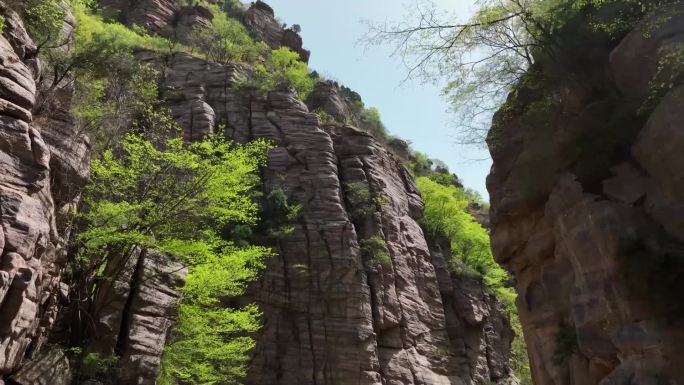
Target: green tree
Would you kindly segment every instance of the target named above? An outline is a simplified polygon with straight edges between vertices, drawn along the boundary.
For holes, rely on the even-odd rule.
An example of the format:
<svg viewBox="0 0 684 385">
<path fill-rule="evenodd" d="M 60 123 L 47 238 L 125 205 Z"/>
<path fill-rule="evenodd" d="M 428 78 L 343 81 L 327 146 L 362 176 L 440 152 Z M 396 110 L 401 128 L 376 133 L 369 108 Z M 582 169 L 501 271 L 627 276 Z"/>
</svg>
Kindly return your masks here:
<svg viewBox="0 0 684 385">
<path fill-rule="evenodd" d="M 213 137 L 186 145 L 180 137 L 165 139 L 154 138 L 156 144 L 141 134 L 130 133 L 124 136 L 120 151 L 107 150 L 91 164 L 92 177 L 84 195 L 84 210 L 80 217 L 87 224 L 78 237 L 80 260 L 94 273 L 113 254 L 134 248 L 158 250 L 177 257 L 190 265 L 196 265 L 214 257 L 229 245 L 218 236 L 216 229 L 230 222 L 254 223 L 259 208 L 251 196 L 260 178 L 255 174 L 264 161 L 264 153 L 268 146 L 264 141 L 256 141 L 244 147 Z"/>
<path fill-rule="evenodd" d="M 313 90 L 314 85 L 313 80 L 309 75 L 307 64 L 301 61 L 298 53 L 292 51 L 286 47 L 282 47 L 271 51 L 270 60 L 264 64 L 259 64 L 255 66 L 255 81 L 246 83 L 246 86 L 259 88 L 264 91 L 278 90 L 291 87 L 296 91 L 300 98 L 305 99 L 308 94 Z"/>
<path fill-rule="evenodd" d="M 192 34 L 192 40 L 195 46 L 211 60 L 216 62 L 225 64 L 232 62 L 254 62 L 258 59 L 267 55 L 268 47 L 265 43 L 256 41 L 251 37 L 242 23 L 235 19 L 228 17 L 225 11 L 215 4 L 205 3 L 202 5 L 206 7 L 211 11 L 213 16 L 212 25 L 208 27 L 202 26 L 196 26 Z"/>
<path fill-rule="evenodd" d="M 69 43 L 69 36 L 64 33 L 64 21 L 67 14 L 67 4 L 59 0 L 28 0 L 25 5 L 24 19 L 25 19 L 28 32 L 35 42 L 38 52 L 40 52 L 44 49 L 50 49 L 61 48 L 65 46 Z"/>
<path fill-rule="evenodd" d="M 79 215 L 84 229 L 78 236 L 78 255 L 71 268 L 79 273 L 73 277 L 83 277 L 79 285 L 85 288 L 83 293 L 92 293 L 100 279 L 113 280 L 115 276 L 101 277 L 104 271 L 117 271 L 105 267 L 117 257 L 130 258 L 133 250 L 156 250 L 171 256 L 190 267 L 186 285 L 182 290 L 184 297 L 180 305 L 180 319 L 164 359 L 164 378 L 167 383 L 199 384 L 214 383 L 234 383 L 244 372 L 246 353 L 254 344 L 247 334 L 258 329 L 258 312 L 255 307 L 229 308 L 222 304 L 221 299 L 243 294 L 247 284 L 256 277 L 270 251 L 261 247 L 238 247 L 221 237 L 221 229 L 234 223 L 255 224 L 259 207 L 255 200 L 255 187 L 259 184 L 258 170 L 264 163 L 268 144 L 262 141 L 240 146 L 212 136 L 187 145 L 178 137 L 156 133 L 149 135 L 130 133 L 125 135 L 118 150 L 108 150 L 92 162 L 92 179 L 85 192 L 83 213 Z"/>
<path fill-rule="evenodd" d="M 387 130 L 382 122 L 380 114 L 378 109 L 374 107 L 364 108 L 361 112 L 361 126 L 376 137 L 376 139 L 385 141 L 388 139 L 388 135 Z"/>
<path fill-rule="evenodd" d="M 472 195 L 461 188 L 453 185 L 443 185 L 427 177 L 419 177 L 416 181 L 425 203 L 424 216 L 421 223 L 430 237 L 444 237 L 450 241 L 451 249 L 451 259 L 447 261 L 452 274 L 473 274 L 481 278 L 484 282 L 506 306 L 516 336 L 512 345 L 512 364 L 516 374 L 524 384 L 531 384 L 529 365 L 526 348 L 522 335 L 522 330 L 515 306 L 516 293 L 512 286 L 509 274 L 497 264 L 492 255 L 490 247 L 489 234 L 466 210 L 473 201 Z"/>
<path fill-rule="evenodd" d="M 665 4 L 679 0 L 580 0 L 486 0 L 478 3 L 479 8 L 471 18 L 465 21 L 458 15 L 437 8 L 432 2 L 419 0 L 401 22 L 370 25 L 364 42 L 373 45 L 389 43 L 395 47 L 394 54 L 400 57 L 407 68 L 407 78 L 416 78 L 442 85 L 444 97 L 449 101 L 456 120 L 459 143 L 484 145 L 492 115 L 503 103 L 507 96 L 539 60 L 557 60 L 558 47 L 577 39 L 579 27 L 571 26 L 569 33 L 564 33 L 564 27 L 579 16 L 586 18 L 596 31 L 608 32 L 617 36 L 630 28 L 647 13 Z M 611 8 L 607 13 L 603 8 Z"/>
</svg>

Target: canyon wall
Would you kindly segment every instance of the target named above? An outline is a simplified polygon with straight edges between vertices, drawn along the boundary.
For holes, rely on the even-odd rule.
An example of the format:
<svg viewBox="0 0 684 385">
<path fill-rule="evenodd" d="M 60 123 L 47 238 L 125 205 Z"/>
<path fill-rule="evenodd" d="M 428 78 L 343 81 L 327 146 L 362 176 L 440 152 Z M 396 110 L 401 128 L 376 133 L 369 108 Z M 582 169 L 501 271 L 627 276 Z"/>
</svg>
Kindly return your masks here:
<svg viewBox="0 0 684 385">
<path fill-rule="evenodd" d="M 406 149 L 400 145 L 391 149 L 356 127 L 343 124 L 325 124 L 291 91 L 260 92 L 241 89 L 236 84 L 250 72 L 238 65 L 221 65 L 178 52 L 164 57 L 141 50 L 137 57 L 159 70 L 160 96 L 190 141 L 224 129 L 226 137 L 241 142 L 263 137 L 275 143 L 262 176 L 264 193 L 282 188 L 291 203 L 302 205 L 302 214 L 286 223 L 292 230 L 272 244 L 277 252 L 260 280 L 251 287 L 249 298 L 234 299 L 237 304 L 255 300 L 263 310 L 263 328 L 255 337 L 257 342 L 247 376 L 250 384 L 486 385 L 516 383 L 509 361 L 512 332 L 504 308 L 479 280 L 450 274 L 446 268 L 449 251 L 442 241 L 426 239 L 419 223 L 424 203 L 403 161 Z M 65 385 L 72 382 L 68 359 L 56 346 L 66 334 L 78 339 L 80 330 L 69 330 L 68 320 L 75 310 L 66 305 L 74 290 L 62 279 L 65 271 L 71 212 L 77 207 L 81 188 L 88 179 L 89 143 L 84 133 L 79 131 L 69 111 L 73 94 L 68 81 L 52 87 L 41 72 L 43 67 L 17 13 L 0 3 L 6 24 L 0 42 L 0 223 L 0 370 L 7 383 L 23 385 Z M 98 334 L 88 345 L 88 352 L 119 355 L 120 384 L 154 384 L 167 334 L 176 316 L 177 286 L 181 285 L 185 271 L 160 254 L 135 252 L 112 261 L 104 271 L 120 271 L 116 280 L 101 283 L 88 316 Z M 211 19 L 200 6 L 182 7 L 170 0 L 133 1 L 103 1 L 122 21 L 167 36 Z M 259 1 L 240 15 L 246 26 L 274 48 L 283 45 L 295 49 L 305 61 L 309 56 L 297 34 L 277 24 L 271 8 Z M 377 260 L 361 250 L 364 243 L 372 239 L 380 239 L 390 260 Z M 339 92 L 332 85 L 328 94 L 318 93 L 320 106 L 345 104 L 346 99 L 326 100 Z M 360 187 L 369 197 L 360 202 L 354 192 Z M 66 20 L 65 36 L 74 20 Z M 354 116 L 341 116 L 342 120 L 354 121 Z"/>
<path fill-rule="evenodd" d="M 303 205 L 301 217 L 289 223 L 293 231 L 277 241 L 278 254 L 272 258 L 262 278 L 250 291 L 264 313 L 262 331 L 258 334 L 248 379 L 249 384 L 466 384 L 515 383 L 509 366 L 510 346 L 513 334 L 501 304 L 478 282 L 449 276 L 440 247 L 430 247 L 417 221 L 422 213 L 423 203 L 411 176 L 398 158 L 370 135 L 350 125 L 325 125 L 292 92 L 280 91 L 267 93 L 235 90 L 234 84 L 243 76 L 239 67 L 213 64 L 179 52 L 160 64 L 164 95 L 173 117 L 184 125 L 186 138 L 195 138 L 225 125 L 227 137 L 240 142 L 263 137 L 278 145 L 269 154 L 268 166 L 263 172 L 265 196 L 276 187 L 286 192 L 291 203 Z M 360 253 L 360 242 L 378 235 L 386 242 L 391 263 L 374 265 Z M 375 198 L 374 202 L 360 202 L 349 196 L 352 186 L 362 186 Z"/>
<path fill-rule="evenodd" d="M 630 33 L 615 39 L 576 28 L 560 48 L 559 61 L 540 60 L 495 117 L 488 141 L 494 162 L 487 184 L 491 195 L 491 227 L 492 245 L 496 258 L 510 268 L 517 278 L 518 307 L 531 360 L 535 384 L 556 385 L 678 384 L 684 382 L 681 349 L 684 338 L 682 295 L 684 270 L 684 87 L 674 75 L 672 84 L 652 82 L 658 71 L 681 72 L 682 60 L 666 60 L 684 49 L 684 8 L 678 2 L 644 18 Z"/>
<path fill-rule="evenodd" d="M 69 115 L 71 89 L 56 87 L 48 92 L 42 84 L 43 63 L 36 55 L 36 47 L 25 31 L 21 18 L 4 3 L 0 2 L 0 12 L 5 16 L 3 33 L 0 37 L 0 168 L 0 334 L 0 373 L 7 375 L 16 371 L 27 356 L 41 349 L 56 318 L 61 299 L 68 294 L 68 289 L 61 284 L 61 275 L 66 262 L 65 242 L 69 232 L 67 213 L 75 207 L 79 189 L 88 176 L 88 139 L 76 132 Z M 65 30 L 71 27 L 65 23 Z"/>
</svg>

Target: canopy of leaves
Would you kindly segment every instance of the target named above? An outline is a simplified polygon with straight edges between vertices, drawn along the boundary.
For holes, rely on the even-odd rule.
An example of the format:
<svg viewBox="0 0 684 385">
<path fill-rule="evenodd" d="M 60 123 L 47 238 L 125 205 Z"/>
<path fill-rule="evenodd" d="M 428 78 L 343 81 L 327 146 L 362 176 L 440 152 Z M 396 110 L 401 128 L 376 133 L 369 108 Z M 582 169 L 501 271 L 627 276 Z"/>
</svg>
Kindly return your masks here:
<svg viewBox="0 0 684 385">
<path fill-rule="evenodd" d="M 187 145 L 179 138 L 164 139 L 158 147 L 141 135 L 127 134 L 123 139 L 120 155 L 109 149 L 100 158 L 93 161 L 91 166 L 92 180 L 87 188 L 84 200 L 86 209 L 81 217 L 88 224 L 78 237 L 83 245 L 81 252 L 89 260 L 97 258 L 105 250 L 114 246 L 135 246 L 163 251 L 194 264 L 212 256 L 212 250 L 222 245 L 214 230 L 229 222 L 253 223 L 259 208 L 250 195 L 259 180 L 256 173 L 264 161 L 264 154 L 268 146 L 264 141 L 257 141 L 243 147 L 214 137 Z"/>
<path fill-rule="evenodd" d="M 457 15 L 436 8 L 432 2 L 419 0 L 402 21 L 371 26 L 365 39 L 368 44 L 389 43 L 395 47 L 394 54 L 401 58 L 408 70 L 408 76 L 443 85 L 443 95 L 450 102 L 461 143 L 483 145 L 493 113 L 501 106 L 508 94 L 540 57 L 553 60 L 564 41 L 576 39 L 576 34 L 563 32 L 564 27 L 581 14 L 597 32 L 607 32 L 617 36 L 629 29 L 648 12 L 658 7 L 679 0 L 657 0 L 653 1 L 633 0 L 489 0 L 478 2 L 479 10 L 467 21 Z"/>
<path fill-rule="evenodd" d="M 313 90 L 314 82 L 309 73 L 307 64 L 301 61 L 298 53 L 292 51 L 286 47 L 282 47 L 271 51 L 270 60 L 263 64 L 257 64 L 255 67 L 255 78 L 253 82 L 247 82 L 245 86 L 252 87 L 256 87 L 264 91 L 280 90 L 291 87 L 296 91 L 300 98 L 305 99 L 308 94 Z"/>
<path fill-rule="evenodd" d="M 416 181 L 425 203 L 424 216 L 422 223 L 429 236 L 436 237 L 444 237 L 449 240 L 451 248 L 451 259 L 447 262 L 452 273 L 459 274 L 474 274 L 482 278 L 485 283 L 507 307 L 516 336 L 512 348 L 512 362 L 517 376 L 526 384 L 531 384 L 529 364 L 525 344 L 522 338 L 522 330 L 515 306 L 516 292 L 511 286 L 511 280 L 508 272 L 499 266 L 494 259 L 490 247 L 489 234 L 467 211 L 468 206 L 473 202 L 473 198 L 461 188 L 451 185 L 443 185 L 427 177 L 419 177 Z"/>
<path fill-rule="evenodd" d="M 183 289 L 184 297 L 180 307 L 179 324 L 174 330 L 172 339 L 166 347 L 160 376 L 158 383 L 162 385 L 181 384 L 237 384 L 244 377 L 248 357 L 245 353 L 254 347 L 254 342 L 247 334 L 258 330 L 260 313 L 254 304 L 238 309 L 225 306 L 220 302 L 225 298 L 243 295 L 247 284 L 256 278 L 260 270 L 264 267 L 263 260 L 270 252 L 266 249 L 258 246 L 239 249 L 226 248 L 223 253 L 212 257 L 204 263 L 191 269 Z"/>
<path fill-rule="evenodd" d="M 211 12 L 213 16 L 211 27 L 197 26 L 193 32 L 192 40 L 195 46 L 211 60 L 219 63 L 240 62 L 247 62 L 252 63 L 265 56 L 268 51 L 268 46 L 262 42 L 257 42 L 251 37 L 242 23 L 235 19 L 229 17 L 223 9 L 217 4 L 203 2 L 203 6 L 207 7 Z"/>
</svg>

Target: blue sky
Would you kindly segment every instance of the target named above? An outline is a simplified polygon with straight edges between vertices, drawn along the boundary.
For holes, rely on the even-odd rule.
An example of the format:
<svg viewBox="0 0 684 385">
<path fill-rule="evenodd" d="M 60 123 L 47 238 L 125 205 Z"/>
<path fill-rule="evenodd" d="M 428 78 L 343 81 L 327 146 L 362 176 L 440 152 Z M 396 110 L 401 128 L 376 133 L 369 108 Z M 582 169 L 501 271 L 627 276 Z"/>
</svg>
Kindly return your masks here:
<svg viewBox="0 0 684 385">
<path fill-rule="evenodd" d="M 447 112 L 448 106 L 440 95 L 440 86 L 422 84 L 418 81 L 411 81 L 401 84 L 406 75 L 405 69 L 397 58 L 390 57 L 392 47 L 376 47 L 368 50 L 358 42 L 367 30 L 363 20 L 379 22 L 400 20 L 407 14 L 400 0 L 266 0 L 274 9 L 277 17 L 289 25 L 298 24 L 302 27 L 302 35 L 305 47 L 312 51 L 310 67 L 325 76 L 338 81 L 360 93 L 366 105 L 378 107 L 383 121 L 391 133 L 411 142 L 413 148 L 445 162 L 463 181 L 465 185 L 478 191 L 486 198 L 485 179 L 491 164 L 487 150 L 461 146 L 454 143 L 455 129 L 449 124 L 454 118 Z M 434 0 L 439 7 L 450 10 L 460 17 L 466 18 L 472 13 L 474 0 Z"/>
</svg>

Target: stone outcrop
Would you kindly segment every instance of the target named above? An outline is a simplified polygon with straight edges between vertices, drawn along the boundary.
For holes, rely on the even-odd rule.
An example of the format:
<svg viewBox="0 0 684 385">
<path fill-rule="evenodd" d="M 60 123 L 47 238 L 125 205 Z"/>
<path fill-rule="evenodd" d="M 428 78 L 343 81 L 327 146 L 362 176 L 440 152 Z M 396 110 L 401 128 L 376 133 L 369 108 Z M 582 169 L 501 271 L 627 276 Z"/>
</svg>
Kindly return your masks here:
<svg viewBox="0 0 684 385">
<path fill-rule="evenodd" d="M 306 100 L 307 105 L 311 111 L 322 111 L 334 119 L 339 122 L 351 124 L 355 126 L 360 126 L 361 122 L 360 109 L 348 95 L 345 95 L 343 91 L 336 82 L 327 80 L 317 82 L 313 90 Z"/>
<path fill-rule="evenodd" d="M 684 86 L 675 83 L 655 100 L 644 101 L 655 85 L 649 83 L 655 74 L 664 56 L 684 48 L 684 9 L 679 3 L 648 16 L 636 28 L 614 44 L 607 44 L 603 36 L 566 45 L 564 65 L 544 62 L 530 71 L 532 81 L 536 73 L 563 74 L 535 89 L 522 88 L 495 117 L 488 143 L 495 163 L 487 181 L 491 197 L 492 248 L 498 260 L 508 265 L 516 276 L 520 317 L 525 333 L 535 384 L 553 385 L 684 384 L 681 349 L 684 338 L 681 297 L 684 274 Z M 668 64 L 681 71 L 682 61 Z"/>
<path fill-rule="evenodd" d="M 61 109 L 38 108 L 38 102 L 46 98 L 45 91 L 40 82 L 42 65 L 36 55 L 36 47 L 28 36 L 18 15 L 4 3 L 0 3 L 0 12 L 5 18 L 3 33 L 0 39 L 0 163 L 0 331 L 0 373 L 5 375 L 16 371 L 23 362 L 31 359 L 33 353 L 39 351 L 55 318 L 59 299 L 61 274 L 65 261 L 64 241 L 68 231 L 63 209 L 77 199 L 77 188 L 87 176 L 88 145 L 81 135 L 72 133 L 64 113 L 70 102 L 70 91 L 60 86 L 53 90 L 49 104 L 53 106 L 62 105 Z M 41 357 L 31 362 L 40 362 Z"/>
<path fill-rule="evenodd" d="M 45 349 L 23 365 L 18 372 L 11 376 L 11 383 L 15 385 L 71 385 L 71 370 L 69 361 L 61 349 L 57 348 L 52 349 Z"/>
<path fill-rule="evenodd" d="M 140 26 L 151 32 L 165 37 L 176 38 L 185 43 L 192 44 L 192 41 L 188 40 L 189 33 L 196 26 L 209 26 L 213 17 L 208 9 L 200 5 L 184 6 L 177 0 L 101 0 L 100 4 L 104 7 L 106 13 L 115 17 L 120 21 L 129 26 Z M 303 48 L 303 42 L 301 36 L 294 29 L 283 26 L 275 17 L 273 9 L 263 1 L 257 1 L 246 10 L 239 10 L 236 15 L 243 23 L 247 29 L 273 49 L 286 47 L 298 53 L 302 61 L 309 62 L 310 52 Z"/>
<path fill-rule="evenodd" d="M 403 161 L 407 147 L 398 141 L 394 150 L 353 125 L 358 123 L 351 101 L 336 88 L 319 89 L 314 103 L 340 108 L 338 120 L 355 124 L 325 124 L 290 89 L 266 93 L 235 87 L 249 73 L 240 66 L 212 63 L 182 52 L 162 58 L 141 50 L 137 57 L 159 69 L 160 95 L 189 142 L 215 132 L 241 143 L 260 137 L 275 143 L 263 172 L 264 192 L 282 188 L 291 204 L 302 204 L 302 215 L 286 223 L 294 230 L 282 238 L 268 238 L 277 251 L 260 280 L 251 287 L 248 300 L 257 302 L 263 311 L 263 329 L 258 333 L 248 375 L 250 384 L 484 385 L 517 383 L 508 365 L 512 335 L 504 310 L 478 280 L 452 275 L 446 269 L 444 246 L 426 239 L 419 223 L 424 203 Z M 78 206 L 80 189 L 88 178 L 89 144 L 69 113 L 73 90 L 65 83 L 53 88 L 41 81 L 41 64 L 18 16 L 0 3 L 0 11 L 6 19 L 0 51 L 0 189 L 0 372 L 11 384 L 69 384 L 72 370 L 64 352 L 44 343 L 70 292 L 60 277 L 66 261 L 65 240 L 69 233 L 69 213 Z M 159 253 L 133 251 L 110 260 L 103 274 L 108 278 L 99 282 L 88 320 L 95 331 L 84 352 L 120 357 L 114 368 L 118 375 L 106 380 L 122 384 L 155 384 L 163 348 L 177 312 L 178 287 L 184 281 L 185 269 Z M 208 22 L 210 15 L 200 7 L 180 7 L 175 1 L 159 0 L 140 1 L 106 0 L 102 3 L 128 25 L 140 25 L 155 33 L 169 37 L 187 27 Z M 266 4 L 257 2 L 243 14 L 246 26 L 274 47 L 287 46 L 309 59 L 296 32 L 282 28 Z M 364 252 L 362 246 L 371 239 L 381 239 L 389 258 L 382 262 Z M 359 188 L 367 192 L 366 201 L 359 201 L 353 190 Z M 73 20 L 68 19 L 64 28 L 73 28 Z"/>
<path fill-rule="evenodd" d="M 192 139 L 226 126 L 226 137 L 241 142 L 263 137 L 277 144 L 269 155 L 268 167 L 263 171 L 264 191 L 280 188 L 287 193 L 289 202 L 303 205 L 302 215 L 290 223 L 292 233 L 276 241 L 277 256 L 272 258 L 262 278 L 250 291 L 264 313 L 264 327 L 258 335 L 248 378 L 249 384 L 465 384 L 514 383 L 508 361 L 512 336 L 508 321 L 495 300 L 478 282 L 448 275 L 443 257 L 434 255 L 417 221 L 422 214 L 423 203 L 411 176 L 399 160 L 369 134 L 349 125 L 324 125 L 290 90 L 265 93 L 235 89 L 231 86 L 243 75 L 239 67 L 218 65 L 179 52 L 162 62 L 151 61 L 160 68 L 163 97 L 175 118 L 183 125 L 185 138 Z M 391 261 L 389 265 L 370 265 L 360 250 L 360 244 L 375 234 L 386 242 Z M 349 194 L 349 186 L 361 186 L 376 198 L 373 202 L 356 202 Z"/>
<path fill-rule="evenodd" d="M 250 6 L 250 7 L 244 14 L 243 21 L 248 30 L 256 34 L 258 37 L 272 48 L 287 47 L 299 54 L 302 61 L 308 62 L 310 57 L 310 51 L 303 49 L 303 42 L 298 32 L 290 28 L 285 28 L 275 17 L 273 9 L 267 4 L 260 0 L 258 0 Z"/>
<path fill-rule="evenodd" d="M 118 364 L 119 376 L 117 384 L 128 385 L 154 385 L 159 372 L 162 353 L 170 330 L 177 319 L 179 295 L 177 288 L 183 286 L 187 268 L 180 263 L 153 251 L 142 252 L 135 250 L 110 261 L 105 271 L 105 277 L 117 277 L 110 281 L 105 281 L 100 284 L 91 310 L 94 326 L 93 339 L 88 348 L 89 352 L 99 354 L 104 357 L 116 356 L 120 358 Z"/>
</svg>

